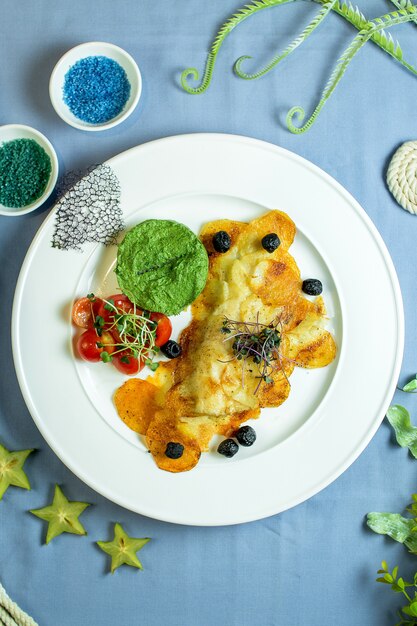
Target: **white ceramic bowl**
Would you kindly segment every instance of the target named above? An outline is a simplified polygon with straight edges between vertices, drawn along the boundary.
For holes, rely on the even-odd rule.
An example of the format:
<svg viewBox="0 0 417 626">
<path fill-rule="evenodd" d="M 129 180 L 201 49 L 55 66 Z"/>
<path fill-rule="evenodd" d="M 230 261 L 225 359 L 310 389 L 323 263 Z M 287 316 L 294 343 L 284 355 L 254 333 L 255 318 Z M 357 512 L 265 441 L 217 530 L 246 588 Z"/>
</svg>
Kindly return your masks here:
<svg viewBox="0 0 417 626">
<path fill-rule="evenodd" d="M 36 209 L 43 204 L 50 195 L 55 187 L 58 175 L 58 161 L 56 153 L 52 145 L 46 137 L 36 129 L 25 125 L 15 124 L 0 126 L 0 148 L 3 143 L 17 139 L 33 139 L 43 148 L 50 158 L 51 162 L 51 171 L 48 183 L 42 196 L 32 204 L 19 208 L 8 207 L 0 204 L 0 215 L 15 216 L 26 214 Z"/>
<path fill-rule="evenodd" d="M 77 46 L 71 49 L 63 55 L 54 68 L 50 78 L 49 89 L 50 98 L 53 106 L 58 115 L 68 124 L 79 129 L 89 131 L 100 131 L 109 129 L 119 124 L 129 117 L 136 107 L 140 98 L 142 87 L 142 81 L 139 69 L 133 58 L 121 48 L 112 44 L 104 42 L 88 42 Z M 117 62 L 125 71 L 131 86 L 130 96 L 121 113 L 107 122 L 95 124 L 85 122 L 74 115 L 64 101 L 63 96 L 63 91 L 65 76 L 69 69 L 78 61 L 89 56 L 105 56 Z"/>
</svg>

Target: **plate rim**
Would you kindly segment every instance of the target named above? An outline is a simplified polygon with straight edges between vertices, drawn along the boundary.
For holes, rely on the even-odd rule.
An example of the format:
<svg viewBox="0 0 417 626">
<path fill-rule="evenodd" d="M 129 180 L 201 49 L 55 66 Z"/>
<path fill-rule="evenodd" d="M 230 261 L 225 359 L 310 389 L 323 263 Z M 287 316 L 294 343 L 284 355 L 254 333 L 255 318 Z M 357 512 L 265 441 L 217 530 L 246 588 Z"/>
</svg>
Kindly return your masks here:
<svg viewBox="0 0 417 626">
<path fill-rule="evenodd" d="M 297 162 L 311 171 L 330 185 L 349 203 L 372 236 L 384 261 L 394 294 L 397 325 L 397 348 L 392 366 L 392 379 L 381 401 L 377 416 L 367 430 L 360 443 L 350 453 L 344 462 L 340 464 L 314 487 L 292 498 L 285 507 L 271 506 L 262 513 L 258 511 L 252 515 L 235 516 L 233 521 L 202 522 L 175 516 L 169 519 L 164 515 L 159 515 L 152 511 L 145 511 L 134 508 L 121 497 L 108 490 L 71 463 L 71 460 L 62 456 L 58 445 L 51 441 L 32 401 L 29 387 L 26 382 L 19 360 L 18 347 L 18 332 L 17 315 L 26 273 L 38 241 L 55 216 L 56 205 L 50 212 L 37 231 L 26 253 L 16 285 L 13 301 L 11 330 L 13 358 L 20 389 L 30 414 L 42 436 L 61 461 L 81 480 L 97 492 L 111 501 L 139 514 L 166 522 L 194 526 L 214 526 L 231 525 L 258 520 L 287 510 L 314 496 L 338 478 L 360 455 L 369 443 L 381 424 L 392 397 L 401 367 L 404 348 L 404 309 L 400 286 L 393 262 L 387 247 L 374 223 L 355 198 L 341 184 L 319 167 L 307 159 L 287 149 L 265 141 L 241 135 L 218 133 L 191 133 L 170 136 L 149 141 L 133 147 L 114 156 L 104 163 L 110 166 L 117 159 L 127 158 L 133 153 L 157 144 L 178 141 L 202 140 L 242 142 L 277 153 L 286 158 Z"/>
</svg>

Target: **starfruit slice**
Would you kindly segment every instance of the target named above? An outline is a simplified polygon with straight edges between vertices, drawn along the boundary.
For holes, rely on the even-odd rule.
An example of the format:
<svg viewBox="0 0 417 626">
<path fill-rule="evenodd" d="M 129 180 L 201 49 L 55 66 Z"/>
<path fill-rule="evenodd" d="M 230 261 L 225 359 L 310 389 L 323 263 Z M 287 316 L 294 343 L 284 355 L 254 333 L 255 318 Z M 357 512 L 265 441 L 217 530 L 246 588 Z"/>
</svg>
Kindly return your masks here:
<svg viewBox="0 0 417 626">
<path fill-rule="evenodd" d="M 97 542 L 98 546 L 111 557 L 111 574 L 119 567 L 124 564 L 141 569 L 143 569 L 141 561 L 137 558 L 136 553 L 151 539 L 147 538 L 135 538 L 131 537 L 125 532 L 120 524 L 116 522 L 114 529 L 114 537 L 113 541 L 106 542 L 100 541 Z"/>
<path fill-rule="evenodd" d="M 0 501 L 10 485 L 15 486 L 25 489 L 30 490 L 30 484 L 28 478 L 23 469 L 23 466 L 28 455 L 33 451 L 32 449 L 17 451 L 10 451 L 0 444 Z"/>
<path fill-rule="evenodd" d="M 48 526 L 46 538 L 46 545 L 54 538 L 65 532 L 80 535 L 87 535 L 86 530 L 78 519 L 82 512 L 90 505 L 84 502 L 70 501 L 66 498 L 59 486 L 55 484 L 55 490 L 52 504 L 42 508 L 29 511 L 34 515 L 48 522 Z"/>
</svg>

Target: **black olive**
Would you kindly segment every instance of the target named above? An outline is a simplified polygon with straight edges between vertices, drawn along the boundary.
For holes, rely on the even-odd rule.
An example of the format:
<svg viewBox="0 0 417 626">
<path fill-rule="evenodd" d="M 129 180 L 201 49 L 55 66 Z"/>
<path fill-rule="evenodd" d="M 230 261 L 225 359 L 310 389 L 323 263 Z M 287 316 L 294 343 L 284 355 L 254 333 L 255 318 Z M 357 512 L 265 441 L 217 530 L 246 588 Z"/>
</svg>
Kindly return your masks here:
<svg viewBox="0 0 417 626">
<path fill-rule="evenodd" d="M 281 242 L 277 234 L 275 233 L 271 233 L 269 234 L 268 234 L 263 237 L 261 242 L 263 247 L 267 252 L 272 253 L 278 248 Z"/>
<path fill-rule="evenodd" d="M 239 428 L 235 435 L 236 438 L 241 445 L 247 447 L 252 446 L 256 439 L 256 433 L 254 429 L 250 426 L 246 425 Z"/>
<path fill-rule="evenodd" d="M 166 447 L 165 454 L 168 458 L 175 459 L 182 457 L 184 450 L 184 446 L 181 444 L 177 442 L 168 442 L 168 443 Z"/>
<path fill-rule="evenodd" d="M 160 347 L 161 352 L 168 358 L 172 359 L 180 356 L 182 352 L 182 349 L 180 345 L 176 342 L 172 340 L 170 340 Z"/>
<path fill-rule="evenodd" d="M 308 295 L 315 296 L 322 294 L 323 288 L 321 281 L 317 279 L 305 279 L 302 284 L 302 291 Z"/>
<path fill-rule="evenodd" d="M 219 453 L 228 458 L 230 458 L 234 456 L 238 451 L 239 447 L 237 443 L 234 440 L 229 438 L 221 442 L 217 449 L 218 453 Z"/>
<path fill-rule="evenodd" d="M 231 239 L 228 233 L 224 231 L 219 231 L 213 236 L 212 240 L 213 246 L 216 251 L 220 253 L 225 253 L 230 249 L 231 243 Z"/>
</svg>

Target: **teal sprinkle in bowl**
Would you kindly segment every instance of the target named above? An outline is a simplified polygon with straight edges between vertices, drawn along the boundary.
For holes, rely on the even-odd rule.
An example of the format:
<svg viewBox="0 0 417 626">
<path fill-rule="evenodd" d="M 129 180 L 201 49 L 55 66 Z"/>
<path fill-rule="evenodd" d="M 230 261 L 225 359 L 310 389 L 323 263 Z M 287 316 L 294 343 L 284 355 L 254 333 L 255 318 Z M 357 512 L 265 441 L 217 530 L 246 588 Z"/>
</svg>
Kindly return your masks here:
<svg viewBox="0 0 417 626">
<path fill-rule="evenodd" d="M 9 216 L 20 216 L 31 212 L 37 209 L 44 203 L 54 190 L 57 181 L 58 173 L 58 161 L 56 153 L 52 145 L 46 137 L 39 131 L 29 126 L 17 124 L 10 124 L 8 125 L 0 126 L 0 147 L 5 143 L 18 139 L 29 139 L 33 140 L 45 151 L 49 158 L 51 163 L 51 170 L 48 181 L 42 195 L 30 204 L 20 207 L 10 207 L 0 204 L 0 215 Z"/>
</svg>

